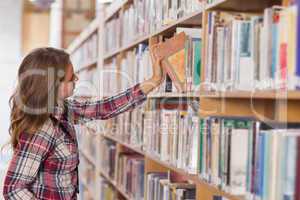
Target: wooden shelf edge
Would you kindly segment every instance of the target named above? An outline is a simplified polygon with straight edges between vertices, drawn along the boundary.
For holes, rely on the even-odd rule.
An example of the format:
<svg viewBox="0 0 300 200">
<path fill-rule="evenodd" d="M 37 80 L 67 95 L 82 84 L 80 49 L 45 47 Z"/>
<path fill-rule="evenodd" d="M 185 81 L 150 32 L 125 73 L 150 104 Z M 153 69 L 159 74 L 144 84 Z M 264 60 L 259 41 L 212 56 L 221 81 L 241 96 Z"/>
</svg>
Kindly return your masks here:
<svg viewBox="0 0 300 200">
<path fill-rule="evenodd" d="M 166 25 L 162 27 L 158 30 L 153 33 L 148 34 L 145 36 L 143 36 L 133 41 L 129 44 L 125 45 L 122 47 L 118 48 L 118 49 L 104 55 L 104 60 L 107 60 L 122 52 L 127 50 L 149 39 L 150 38 L 162 33 L 190 19 L 202 14 L 204 9 L 199 10 L 201 11 L 196 11 L 186 16 L 181 18 L 174 22 L 168 25 Z"/>
<path fill-rule="evenodd" d="M 74 68 L 74 70 L 77 74 L 78 73 L 82 71 L 90 68 L 94 66 L 97 66 L 98 62 L 98 58 L 95 60 L 93 60 L 89 62 L 84 64 L 80 67 L 78 68 Z"/>
<path fill-rule="evenodd" d="M 86 151 L 81 148 L 79 150 L 81 153 L 88 161 L 90 163 L 95 167 L 96 167 L 96 163 L 94 158 L 93 160 L 93 157 L 86 152 Z"/>
<path fill-rule="evenodd" d="M 130 195 L 125 192 L 119 185 L 118 187 L 118 184 L 107 175 L 105 174 L 107 173 L 105 173 L 100 170 L 99 173 L 99 175 L 105 178 L 110 184 L 111 185 L 115 188 L 115 190 L 128 200 L 133 200 L 130 196 Z"/>
<path fill-rule="evenodd" d="M 214 0 L 216 1 L 210 4 L 207 4 L 205 9 L 208 10 L 210 10 L 225 2 L 228 0 Z"/>
<path fill-rule="evenodd" d="M 127 143 L 122 141 L 116 137 L 112 136 L 113 135 L 103 134 L 99 134 L 103 137 L 113 141 L 119 144 L 120 144 L 125 147 L 141 155 L 145 156 L 145 154 L 143 150 L 139 148 L 135 147 L 134 147 L 131 145 L 127 144 Z"/>
<path fill-rule="evenodd" d="M 101 20 L 100 18 L 95 18 L 89 25 L 88 27 L 83 30 L 80 34 L 69 46 L 67 50 L 68 53 L 71 54 L 82 45 L 82 43 L 90 37 L 93 33 L 97 31 L 98 27 L 100 26 Z"/>
<path fill-rule="evenodd" d="M 255 91 L 251 92 L 245 91 L 231 91 L 219 92 L 201 91 L 200 93 L 200 97 L 205 98 L 216 98 L 214 99 L 225 98 L 244 99 L 261 99 L 280 100 L 300 100 L 300 91 L 294 90 L 296 91 L 281 91 L 269 90 L 267 91 Z"/>
<path fill-rule="evenodd" d="M 94 193 L 91 189 L 89 184 L 88 184 L 86 180 L 83 176 L 79 176 L 80 181 L 84 187 L 88 192 L 89 194 L 94 195 Z"/>
<path fill-rule="evenodd" d="M 109 20 L 116 14 L 117 14 L 117 12 L 129 1 L 127 0 L 120 0 L 113 2 L 106 10 L 107 13 L 105 13 L 105 22 Z"/>
<path fill-rule="evenodd" d="M 159 164 L 173 171 L 186 177 L 190 180 L 194 182 L 195 184 L 199 184 L 204 186 L 208 188 L 210 190 L 220 194 L 223 196 L 232 200 L 243 200 L 243 197 L 237 196 L 235 196 L 219 189 L 216 187 L 202 180 L 199 176 L 188 173 L 186 170 L 178 168 L 167 162 L 163 161 L 160 160 L 160 159 L 153 156 L 148 153 L 144 152 L 144 151 L 137 148 L 132 147 L 132 145 L 127 144 L 124 142 L 123 142 L 115 137 L 101 134 L 101 136 L 102 136 L 115 142 L 122 145 L 123 146 L 149 159 L 154 161 Z"/>
<path fill-rule="evenodd" d="M 194 93 L 153 93 L 155 94 L 150 94 L 146 97 L 151 98 L 200 98 L 200 94 Z"/>
</svg>

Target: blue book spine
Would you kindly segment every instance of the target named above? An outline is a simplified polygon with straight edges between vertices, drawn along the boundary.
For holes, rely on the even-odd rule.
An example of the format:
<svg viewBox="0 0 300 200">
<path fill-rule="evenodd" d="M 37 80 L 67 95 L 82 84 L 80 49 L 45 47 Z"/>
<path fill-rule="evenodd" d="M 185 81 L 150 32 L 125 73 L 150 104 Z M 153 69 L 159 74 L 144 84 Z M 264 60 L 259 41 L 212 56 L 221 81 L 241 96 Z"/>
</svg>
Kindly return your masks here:
<svg viewBox="0 0 300 200">
<path fill-rule="evenodd" d="M 213 196 L 213 200 L 222 200 L 223 199 L 222 196 Z"/>
<path fill-rule="evenodd" d="M 263 154 L 264 146 L 264 135 L 263 133 L 259 133 L 258 146 L 258 154 L 256 160 L 257 158 L 257 163 L 255 167 L 255 183 L 254 187 L 255 195 L 258 197 L 262 197 L 263 178 L 263 171 L 264 153 Z"/>
</svg>

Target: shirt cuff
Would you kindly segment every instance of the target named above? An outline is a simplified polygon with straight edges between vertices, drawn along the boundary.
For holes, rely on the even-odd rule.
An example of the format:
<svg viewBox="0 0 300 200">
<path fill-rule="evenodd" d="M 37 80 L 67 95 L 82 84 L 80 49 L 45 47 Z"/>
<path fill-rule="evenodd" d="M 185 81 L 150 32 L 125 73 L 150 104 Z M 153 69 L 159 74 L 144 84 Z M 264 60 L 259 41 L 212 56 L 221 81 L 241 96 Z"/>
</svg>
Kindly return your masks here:
<svg viewBox="0 0 300 200">
<path fill-rule="evenodd" d="M 147 96 L 142 90 L 140 87 L 140 84 L 139 83 L 137 84 L 133 87 L 132 94 L 134 98 L 141 98 L 143 99 L 147 97 Z"/>
</svg>

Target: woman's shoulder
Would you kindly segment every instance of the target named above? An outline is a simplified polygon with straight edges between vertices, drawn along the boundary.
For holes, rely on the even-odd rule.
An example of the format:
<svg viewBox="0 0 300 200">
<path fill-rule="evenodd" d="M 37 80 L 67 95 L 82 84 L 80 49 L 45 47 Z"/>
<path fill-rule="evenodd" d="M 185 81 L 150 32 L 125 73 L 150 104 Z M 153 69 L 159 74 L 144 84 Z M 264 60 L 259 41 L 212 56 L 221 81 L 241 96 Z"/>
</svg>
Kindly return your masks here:
<svg viewBox="0 0 300 200">
<path fill-rule="evenodd" d="M 57 133 L 57 132 L 55 129 L 55 127 L 51 119 L 49 117 L 37 130 L 32 133 L 26 132 L 26 131 L 21 134 L 20 136 L 20 140 L 24 139 L 25 140 L 32 139 L 36 140 L 37 139 L 42 140 L 46 140 L 50 142 L 51 141 L 55 140 Z"/>
</svg>

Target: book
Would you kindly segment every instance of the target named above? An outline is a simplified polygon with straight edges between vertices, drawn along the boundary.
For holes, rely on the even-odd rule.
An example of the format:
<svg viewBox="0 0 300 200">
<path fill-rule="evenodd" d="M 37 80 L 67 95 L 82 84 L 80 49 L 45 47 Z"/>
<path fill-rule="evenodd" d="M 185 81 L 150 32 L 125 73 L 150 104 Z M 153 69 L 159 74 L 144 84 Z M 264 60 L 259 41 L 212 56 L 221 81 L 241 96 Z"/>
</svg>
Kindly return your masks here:
<svg viewBox="0 0 300 200">
<path fill-rule="evenodd" d="M 98 56 L 98 34 L 96 33 L 94 33 L 86 40 L 82 43 L 80 47 L 75 50 L 71 55 L 70 58 L 73 65 L 75 71 L 78 71 L 83 68 L 86 67 L 90 66 L 92 64 L 96 64 L 96 63 Z"/>
<path fill-rule="evenodd" d="M 106 175 L 112 179 L 114 179 L 116 175 L 115 173 L 116 155 L 116 144 L 113 142 L 109 140 L 103 138 L 100 142 L 101 151 L 102 153 L 100 163 L 101 169 Z"/>
<path fill-rule="evenodd" d="M 100 189 L 99 187 L 100 193 L 99 191 L 100 195 L 100 199 L 110 200 L 114 200 L 118 198 L 118 199 L 121 197 L 118 197 L 117 193 L 113 187 L 114 186 L 111 186 L 108 181 L 104 179 L 106 178 L 100 177 L 99 181 L 100 183 Z"/>
<path fill-rule="evenodd" d="M 160 200 L 175 200 L 179 199 L 188 200 L 196 199 L 196 189 L 194 184 L 187 183 L 183 182 L 182 183 L 178 182 L 174 182 L 170 179 L 169 174 L 165 173 L 149 173 L 148 175 L 147 173 L 146 183 L 147 187 L 146 192 L 147 199 Z"/>
<path fill-rule="evenodd" d="M 129 4 L 125 9 L 119 12 L 111 19 L 105 24 L 105 52 L 109 53 L 117 49 L 127 45 L 136 40 L 140 38 L 155 32 L 164 27 L 187 15 L 197 11 L 201 11 L 203 7 L 203 2 L 196 0 L 180 0 L 176 1 L 164 0 L 152 0 L 148 1 L 142 0 L 134 0 L 133 3 Z"/>
<path fill-rule="evenodd" d="M 191 174 L 197 174 L 198 164 L 198 153 L 199 145 L 198 136 L 200 132 L 200 122 L 199 118 L 193 110 L 186 105 L 181 105 L 180 108 L 177 102 L 172 102 L 166 103 L 154 106 L 155 110 L 145 111 L 144 120 L 144 136 L 145 138 L 143 146 L 146 152 L 161 160 L 169 163 L 172 165 L 182 169 Z"/>
<path fill-rule="evenodd" d="M 116 181 L 118 185 L 119 186 L 128 194 L 134 199 L 144 199 L 144 159 L 142 156 L 130 153 L 122 153 L 118 156 L 117 171 L 117 179 Z"/>
<path fill-rule="evenodd" d="M 207 56 L 205 72 L 203 81 L 207 90 L 226 91 L 230 90 L 245 91 L 257 90 L 274 89 L 293 90 L 297 89 L 296 83 L 298 78 L 296 60 L 296 35 L 297 11 L 296 6 L 282 7 L 275 6 L 270 8 L 266 8 L 263 15 L 223 12 L 210 12 L 208 16 L 206 39 L 207 43 L 205 52 Z"/>
<path fill-rule="evenodd" d="M 200 80 L 202 68 L 201 67 L 201 48 L 202 42 L 201 38 L 202 34 L 202 29 L 198 28 L 184 28 L 178 27 L 176 30 L 176 35 L 171 38 L 166 38 L 164 42 L 158 44 L 150 48 L 157 59 L 162 60 L 161 64 L 167 73 L 165 81 L 162 87 L 165 92 L 187 92 L 196 91 L 200 86 L 201 81 Z"/>
<path fill-rule="evenodd" d="M 199 170 L 199 176 L 214 185 L 232 194 L 241 195 L 245 195 L 250 198 L 263 199 L 294 199 L 297 194 L 296 186 L 298 177 L 297 172 L 297 161 L 298 149 L 297 142 L 299 138 L 299 125 L 288 125 L 286 130 L 274 124 L 270 126 L 256 121 L 252 119 L 242 118 L 214 117 L 209 117 L 200 120 Z"/>
<path fill-rule="evenodd" d="M 153 48 L 153 54 L 156 58 L 157 59 L 162 60 L 161 62 L 162 66 L 172 80 L 175 85 L 179 91 L 183 92 L 186 91 L 186 87 L 185 82 L 186 84 L 185 57 L 185 48 L 186 36 L 184 32 L 181 32 L 173 37 L 173 38 L 166 40 L 165 42 L 158 45 Z"/>
</svg>

